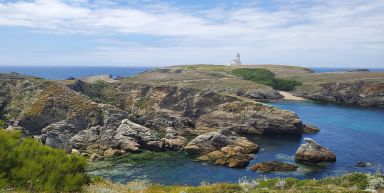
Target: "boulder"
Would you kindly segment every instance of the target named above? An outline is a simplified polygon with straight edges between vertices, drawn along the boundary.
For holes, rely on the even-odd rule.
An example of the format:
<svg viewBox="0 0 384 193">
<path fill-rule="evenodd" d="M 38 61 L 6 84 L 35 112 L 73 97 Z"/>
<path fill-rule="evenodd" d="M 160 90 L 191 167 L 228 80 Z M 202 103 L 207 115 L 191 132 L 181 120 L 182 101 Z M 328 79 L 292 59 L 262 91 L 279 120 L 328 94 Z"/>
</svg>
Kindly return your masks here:
<svg viewBox="0 0 384 193">
<path fill-rule="evenodd" d="M 199 155 L 199 160 L 209 161 L 215 164 L 228 166 L 231 167 L 245 167 L 249 162 L 252 158 L 252 153 L 258 152 L 258 145 L 253 143 L 245 138 L 237 135 L 236 134 L 225 129 L 223 129 L 216 132 L 212 132 L 201 135 L 197 137 L 187 144 L 184 148 L 188 153 L 195 155 Z"/>
<path fill-rule="evenodd" d="M 323 162 L 335 162 L 336 160 L 336 155 L 330 150 L 318 144 L 314 141 L 311 139 L 307 138 L 305 139 L 306 143 L 307 144 L 302 144 L 298 149 L 295 155 L 295 161 L 298 162 L 308 162 L 312 163 Z"/>
<path fill-rule="evenodd" d="M 122 149 L 128 151 L 137 151 L 141 147 L 151 150 L 161 150 L 163 147 L 163 143 L 160 139 L 159 134 L 148 128 L 134 123 L 127 119 L 124 119 L 119 126 L 116 131 L 114 138 L 116 141 L 116 146 L 118 146 Z"/>
<path fill-rule="evenodd" d="M 270 161 L 266 162 L 258 163 L 250 167 L 250 170 L 254 171 L 269 172 L 273 172 L 277 171 L 280 172 L 295 171 L 298 167 L 295 165 L 279 161 Z"/>
<path fill-rule="evenodd" d="M 166 134 L 164 138 L 162 138 L 162 139 L 164 146 L 163 148 L 165 149 L 172 150 L 178 150 L 182 149 L 185 145 L 187 141 L 186 138 L 178 134 L 174 129 L 170 128 L 166 128 Z"/>
<path fill-rule="evenodd" d="M 355 165 L 355 167 L 370 167 L 372 164 L 368 162 L 367 162 L 359 161 L 361 162 L 357 162 Z"/>
<path fill-rule="evenodd" d="M 104 153 L 104 157 L 110 158 L 112 157 L 119 156 L 121 155 L 121 151 L 116 149 L 108 148 L 110 149 L 105 150 Z"/>
<path fill-rule="evenodd" d="M 316 133 L 320 131 L 320 129 L 315 126 L 307 124 L 304 124 L 303 128 L 303 132 L 309 134 Z"/>
<path fill-rule="evenodd" d="M 98 154 L 97 153 L 93 153 L 89 158 L 90 161 L 92 162 L 96 161 L 102 157 Z"/>
<path fill-rule="evenodd" d="M 48 145 L 52 147 L 57 148 L 63 149 L 69 152 L 73 149 L 69 141 L 78 131 L 79 133 L 79 128 L 74 124 L 70 123 L 66 120 L 65 120 L 51 124 L 43 129 L 42 128 L 42 133 L 41 137 L 46 145 Z"/>
</svg>

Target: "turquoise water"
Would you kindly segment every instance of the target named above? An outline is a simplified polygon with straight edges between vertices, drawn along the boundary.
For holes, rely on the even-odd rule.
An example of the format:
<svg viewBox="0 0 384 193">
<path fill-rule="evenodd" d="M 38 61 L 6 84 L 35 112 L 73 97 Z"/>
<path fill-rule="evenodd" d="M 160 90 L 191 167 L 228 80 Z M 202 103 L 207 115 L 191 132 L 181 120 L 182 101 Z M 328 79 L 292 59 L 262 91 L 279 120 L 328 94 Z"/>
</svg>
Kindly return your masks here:
<svg viewBox="0 0 384 193">
<path fill-rule="evenodd" d="M 120 76 L 123 77 L 127 77 L 143 72 L 147 70 L 153 69 L 153 67 L 124 67 L 116 66 L 118 67 L 108 66 L 75 66 L 71 67 L 67 66 L 46 67 L 36 66 L 29 67 L 23 66 L 0 66 L 0 73 L 8 73 L 15 72 L 26 75 L 34 76 L 47 79 L 56 80 L 61 80 L 66 79 L 69 77 L 74 77 L 76 78 L 88 76 L 106 74 L 111 75 L 114 77 Z"/>
<path fill-rule="evenodd" d="M 337 163 L 313 165 L 300 165 L 299 171 L 284 173 L 275 173 L 265 174 L 251 171 L 247 169 L 234 169 L 218 166 L 211 165 L 203 162 L 193 161 L 183 154 L 176 154 L 170 158 L 163 158 L 148 160 L 138 163 L 126 163 L 118 160 L 97 162 L 94 166 L 89 169 L 90 174 L 103 176 L 117 182 L 123 183 L 128 181 L 139 180 L 143 180 L 155 183 L 168 184 L 179 184 L 198 185 L 203 181 L 211 183 L 218 182 L 237 182 L 239 178 L 245 176 L 251 178 L 256 178 L 261 176 L 276 177 L 293 177 L 301 179 L 306 178 L 317 178 L 357 171 L 364 172 L 374 172 L 377 170 L 381 170 L 384 163 L 384 109 L 350 107 L 327 104 L 323 104 L 306 102 L 280 102 L 271 104 L 281 108 L 291 110 L 295 112 L 301 117 L 303 121 L 317 126 L 321 128 L 321 132 L 314 134 L 306 134 L 301 137 L 288 136 L 284 135 L 262 136 L 248 136 L 248 138 L 259 144 L 261 148 L 260 152 L 255 155 L 255 159 L 251 161 L 250 165 L 263 161 L 274 160 L 280 160 L 294 163 L 294 153 L 302 142 L 304 137 L 311 137 L 319 143 L 329 148 L 337 154 Z M 360 161 L 372 162 L 372 167 L 364 168 L 360 168 L 353 166 Z"/>
</svg>

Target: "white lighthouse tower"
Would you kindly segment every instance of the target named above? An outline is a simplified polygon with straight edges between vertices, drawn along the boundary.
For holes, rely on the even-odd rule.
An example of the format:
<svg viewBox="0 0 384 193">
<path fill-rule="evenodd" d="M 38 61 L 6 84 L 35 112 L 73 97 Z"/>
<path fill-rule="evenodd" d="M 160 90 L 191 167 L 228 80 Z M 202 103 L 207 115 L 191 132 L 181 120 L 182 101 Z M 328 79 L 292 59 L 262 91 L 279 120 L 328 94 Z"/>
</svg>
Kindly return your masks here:
<svg viewBox="0 0 384 193">
<path fill-rule="evenodd" d="M 230 63 L 230 64 L 227 65 L 231 66 L 236 66 L 241 65 L 240 55 L 241 54 L 237 53 L 234 58 Z"/>
</svg>

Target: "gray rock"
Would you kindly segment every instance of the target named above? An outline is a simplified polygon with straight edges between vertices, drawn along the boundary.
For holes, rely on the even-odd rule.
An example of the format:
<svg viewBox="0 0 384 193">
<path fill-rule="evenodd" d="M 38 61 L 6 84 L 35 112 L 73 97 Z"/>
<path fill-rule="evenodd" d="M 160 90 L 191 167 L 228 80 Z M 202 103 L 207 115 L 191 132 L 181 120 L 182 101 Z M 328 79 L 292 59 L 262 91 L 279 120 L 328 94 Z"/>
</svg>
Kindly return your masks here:
<svg viewBox="0 0 384 193">
<path fill-rule="evenodd" d="M 155 132 L 150 129 L 134 123 L 127 119 L 126 119 L 122 121 L 120 125 L 117 129 L 114 138 L 117 142 L 119 147 L 126 150 L 131 151 L 137 151 L 139 147 L 148 148 L 146 149 L 155 150 L 161 150 L 163 145 L 163 143 L 160 139 L 159 135 Z"/>
<path fill-rule="evenodd" d="M 258 151 L 258 145 L 251 142 L 245 138 L 237 135 L 236 134 L 225 129 L 223 129 L 217 132 L 212 132 L 201 135 L 197 137 L 187 144 L 184 148 L 187 152 L 191 154 L 200 155 L 199 160 L 209 161 L 215 164 L 228 166 L 231 167 L 245 167 L 249 162 L 252 159 L 251 154 Z"/>
<path fill-rule="evenodd" d="M 69 141 L 77 132 L 79 132 L 80 128 L 76 127 L 76 125 L 70 123 L 69 124 L 67 120 L 64 120 L 59 122 L 51 124 L 43 129 L 42 132 L 43 133 L 42 138 L 45 138 L 44 143 L 45 141 L 45 144 L 50 146 L 53 147 L 63 149 L 69 152 L 72 150 L 72 146 Z"/>
<path fill-rule="evenodd" d="M 178 134 L 175 129 L 170 128 L 166 128 L 166 133 L 165 137 L 161 139 L 163 141 L 164 147 L 162 148 L 169 150 L 179 150 L 183 148 L 186 144 L 187 141 L 186 138 Z"/>
<path fill-rule="evenodd" d="M 336 155 L 330 150 L 326 148 L 321 146 L 311 139 L 307 138 L 306 140 L 305 138 L 306 144 L 302 144 L 298 149 L 295 155 L 295 161 L 298 162 L 308 162 L 312 163 L 323 162 L 335 162 L 336 160 Z"/>
</svg>

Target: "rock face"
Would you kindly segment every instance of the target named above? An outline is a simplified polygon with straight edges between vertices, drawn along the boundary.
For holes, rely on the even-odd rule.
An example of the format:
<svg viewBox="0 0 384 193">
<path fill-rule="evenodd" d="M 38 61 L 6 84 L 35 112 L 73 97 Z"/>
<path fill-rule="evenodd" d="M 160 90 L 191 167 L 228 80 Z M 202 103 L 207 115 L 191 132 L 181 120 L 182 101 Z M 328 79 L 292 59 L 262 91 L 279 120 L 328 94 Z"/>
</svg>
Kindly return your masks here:
<svg viewBox="0 0 384 193">
<path fill-rule="evenodd" d="M 308 139 L 305 139 L 306 143 L 307 144 L 302 144 L 298 149 L 295 155 L 295 161 L 298 162 L 307 162 L 311 163 L 324 162 L 335 162 L 336 160 L 336 155 L 328 149 L 323 147 L 316 143 L 311 139 L 306 138 Z"/>
<path fill-rule="evenodd" d="M 384 106 L 384 82 L 372 82 L 361 80 L 356 81 L 336 82 L 325 83 L 308 87 L 300 87 L 295 90 L 295 94 L 302 97 L 314 100 L 325 101 L 337 103 L 349 104 L 365 106 Z"/>
<path fill-rule="evenodd" d="M 279 172 L 294 171 L 298 168 L 297 166 L 292 164 L 286 163 L 279 161 L 270 161 L 266 162 L 258 163 L 250 167 L 250 170 L 254 171 L 269 172 L 273 172 L 277 171 Z"/>
<path fill-rule="evenodd" d="M 184 150 L 191 154 L 198 155 L 200 160 L 209 161 L 216 164 L 221 165 L 225 165 L 231 167 L 245 167 L 249 162 L 252 159 L 251 154 L 257 152 L 259 147 L 245 138 L 237 136 L 236 134 L 224 129 L 217 132 L 212 132 L 201 135 L 197 137 L 185 146 Z"/>
</svg>

